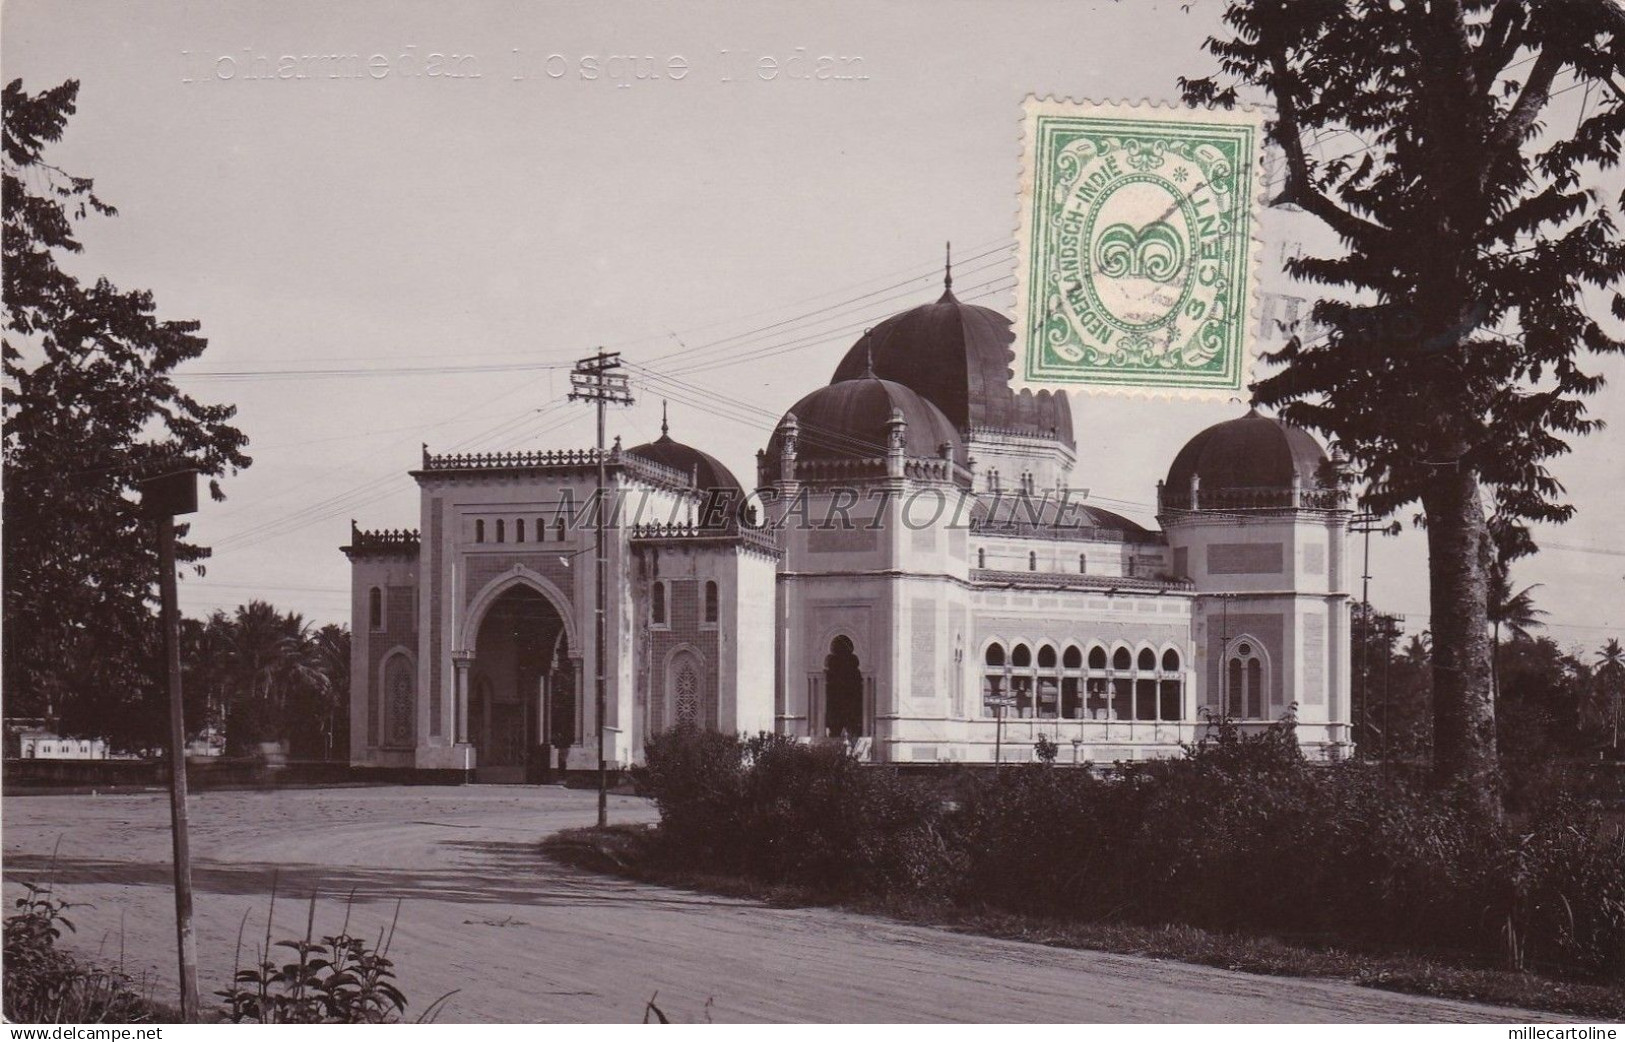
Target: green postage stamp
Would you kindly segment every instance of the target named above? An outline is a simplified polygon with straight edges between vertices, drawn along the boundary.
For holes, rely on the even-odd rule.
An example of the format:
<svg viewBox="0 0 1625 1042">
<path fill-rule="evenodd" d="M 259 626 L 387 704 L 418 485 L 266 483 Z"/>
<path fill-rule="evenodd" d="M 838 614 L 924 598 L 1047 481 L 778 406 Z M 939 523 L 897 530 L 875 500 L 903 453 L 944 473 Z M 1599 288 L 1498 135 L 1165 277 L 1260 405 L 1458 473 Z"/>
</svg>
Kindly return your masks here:
<svg viewBox="0 0 1625 1042">
<path fill-rule="evenodd" d="M 1030 98 L 1025 102 L 1016 320 L 1019 381 L 1031 386 L 1221 398 L 1241 393 L 1249 374 L 1253 351 L 1249 320 L 1257 277 L 1257 231 L 1263 115 L 1255 111 L 1098 104 Z"/>
</svg>

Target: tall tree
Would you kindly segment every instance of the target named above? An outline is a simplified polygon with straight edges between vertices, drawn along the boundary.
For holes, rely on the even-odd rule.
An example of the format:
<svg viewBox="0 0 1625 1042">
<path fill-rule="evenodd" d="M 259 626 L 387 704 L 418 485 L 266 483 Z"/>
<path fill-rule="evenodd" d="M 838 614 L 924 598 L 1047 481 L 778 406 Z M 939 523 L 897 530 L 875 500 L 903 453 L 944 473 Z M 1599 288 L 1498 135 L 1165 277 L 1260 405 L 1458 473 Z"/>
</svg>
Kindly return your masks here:
<svg viewBox="0 0 1625 1042">
<path fill-rule="evenodd" d="M 161 666 L 153 607 L 158 564 L 150 528 L 137 514 L 136 483 L 185 461 L 209 477 L 212 496 L 223 499 L 217 479 L 248 465 L 245 436 L 230 424 L 234 407 L 200 403 L 176 388 L 170 373 L 206 349 L 196 322 L 158 319 L 150 292 L 120 290 L 105 278 L 84 283 L 58 266 L 61 255 L 81 253 L 74 226 L 92 214 L 113 215 L 116 211 L 94 194 L 92 180 L 66 173 L 43 158 L 46 145 L 59 141 L 76 105 L 76 80 L 34 95 L 12 80 L 3 93 L 4 327 L 4 653 L 8 713 L 54 712 L 67 733 L 103 735 L 122 745 L 145 744 L 160 716 L 148 704 Z M 183 542 L 176 555 L 183 562 L 199 562 L 208 551 Z"/>
<path fill-rule="evenodd" d="M 1597 190 L 1602 172 L 1616 167 L 1625 119 L 1625 12 L 1606 0 L 1228 0 L 1225 36 L 1208 40 L 1221 73 L 1182 83 L 1190 103 L 1230 105 L 1245 91 L 1262 91 L 1276 110 L 1270 134 L 1285 156 L 1285 179 L 1276 201 L 1313 213 L 1339 236 L 1341 253 L 1289 262 L 1291 274 L 1328 288 L 1312 314 L 1325 333 L 1313 340 L 1296 338 L 1272 358 L 1286 365 L 1260 382 L 1256 392 L 1295 422 L 1321 430 L 1363 467 L 1371 507 L 1384 512 L 1419 500 L 1427 522 L 1433 647 L 1434 765 L 1441 780 L 1466 783 L 1492 805 L 1496 739 L 1487 612 L 1486 497 L 1508 518 L 1557 522 L 1572 514 L 1545 462 L 1568 449 L 1565 437 L 1596 429 L 1583 402 L 1603 381 L 1580 367 L 1584 352 L 1616 352 L 1625 347 L 1585 306 L 1585 290 L 1614 288 L 1613 315 L 1625 319 L 1625 253 L 1611 209 L 1625 205 Z M 1573 129 L 1548 127 L 1555 95 L 1584 87 L 1586 110 Z"/>
</svg>

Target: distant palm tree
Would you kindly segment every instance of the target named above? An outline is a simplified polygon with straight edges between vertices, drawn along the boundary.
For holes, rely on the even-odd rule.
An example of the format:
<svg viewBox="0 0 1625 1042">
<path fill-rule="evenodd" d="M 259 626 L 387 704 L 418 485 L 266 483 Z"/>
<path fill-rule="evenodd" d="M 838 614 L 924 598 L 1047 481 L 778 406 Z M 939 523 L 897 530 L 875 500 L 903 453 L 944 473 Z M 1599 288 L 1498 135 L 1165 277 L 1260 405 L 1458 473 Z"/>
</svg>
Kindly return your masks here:
<svg viewBox="0 0 1625 1042">
<path fill-rule="evenodd" d="M 1421 669 L 1427 668 L 1431 661 L 1431 654 L 1429 634 L 1425 633 L 1412 633 L 1405 647 L 1401 653 L 1401 657 L 1411 666 Z"/>
<path fill-rule="evenodd" d="M 1512 592 L 1509 565 L 1504 562 L 1497 562 L 1491 566 L 1488 586 L 1487 615 L 1492 627 L 1492 695 L 1499 699 L 1499 651 L 1503 626 L 1515 639 L 1533 639 L 1530 630 L 1544 625 L 1539 619 L 1549 613 L 1534 606 L 1532 592 L 1543 584 L 1533 584 L 1516 592 Z"/>
<path fill-rule="evenodd" d="M 1612 748 L 1617 751 L 1619 747 L 1620 702 L 1625 695 L 1625 649 L 1618 638 L 1610 638 L 1596 654 L 1598 661 L 1596 675 L 1611 706 L 1612 728 Z"/>
</svg>

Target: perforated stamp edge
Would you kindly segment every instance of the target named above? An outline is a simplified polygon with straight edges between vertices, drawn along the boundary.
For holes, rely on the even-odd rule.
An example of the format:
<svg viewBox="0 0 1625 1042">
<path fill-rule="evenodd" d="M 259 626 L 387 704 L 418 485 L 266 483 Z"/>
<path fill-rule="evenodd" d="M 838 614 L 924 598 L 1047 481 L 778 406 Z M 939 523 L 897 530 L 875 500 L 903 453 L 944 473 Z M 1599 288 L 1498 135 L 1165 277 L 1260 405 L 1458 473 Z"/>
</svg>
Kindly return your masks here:
<svg viewBox="0 0 1625 1042">
<path fill-rule="evenodd" d="M 1256 326 L 1260 308 L 1263 244 L 1260 226 L 1267 192 L 1263 169 L 1269 111 L 1263 107 L 1238 105 L 1231 109 L 1199 108 L 1159 101 L 1105 101 L 1028 94 L 1017 115 L 1020 162 L 1015 225 L 1015 291 L 1012 388 L 1034 391 L 1065 391 L 1148 400 L 1246 401 L 1261 345 Z M 1249 284 L 1242 297 L 1245 303 L 1239 347 L 1237 385 L 1219 387 L 1188 387 L 1163 383 L 1103 383 L 1030 376 L 1029 327 L 1032 321 L 1032 279 L 1039 274 L 1032 270 L 1034 191 L 1037 180 L 1038 118 L 1044 115 L 1079 116 L 1126 119 L 1162 118 L 1184 114 L 1208 120 L 1254 126 L 1258 144 L 1250 172 L 1254 189 L 1248 194 L 1246 250 L 1243 268 Z"/>
</svg>

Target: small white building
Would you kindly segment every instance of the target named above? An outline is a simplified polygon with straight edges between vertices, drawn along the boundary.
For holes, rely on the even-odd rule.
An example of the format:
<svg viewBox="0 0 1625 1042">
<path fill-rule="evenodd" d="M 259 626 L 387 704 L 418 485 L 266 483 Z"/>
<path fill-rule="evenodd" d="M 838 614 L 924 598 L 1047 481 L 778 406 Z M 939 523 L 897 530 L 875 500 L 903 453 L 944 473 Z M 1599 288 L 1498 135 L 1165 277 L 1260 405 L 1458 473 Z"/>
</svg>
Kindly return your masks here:
<svg viewBox="0 0 1625 1042">
<path fill-rule="evenodd" d="M 21 725 L 12 730 L 10 745 L 16 757 L 24 759 L 79 760 L 100 760 L 108 758 L 108 749 L 104 740 L 96 738 L 69 738 L 61 736 L 42 726 Z"/>
<path fill-rule="evenodd" d="M 863 756 L 886 763 L 982 763 L 1028 757 L 1040 734 L 1061 746 L 1063 758 L 1107 762 L 1175 755 L 1221 712 L 1256 730 L 1294 711 L 1306 753 L 1332 759 L 1350 752 L 1347 499 L 1313 436 L 1255 411 L 1194 434 L 1157 485 L 1159 531 L 1090 505 L 1070 491 L 1102 463 L 1077 440 L 1066 394 L 1011 390 L 1012 328 L 998 311 L 960 303 L 949 291 L 873 328 L 852 347 L 829 383 L 799 400 L 767 436 L 752 495 L 714 458 L 669 436 L 606 454 L 610 502 L 615 505 L 607 547 L 606 709 L 601 723 L 593 713 L 594 640 L 593 527 L 581 522 L 594 491 L 599 457 L 592 449 L 448 456 L 423 454 L 419 529 L 352 533 L 353 632 L 351 758 L 354 765 L 463 772 L 486 781 L 538 778 L 559 748 L 573 767 L 595 766 L 600 727 L 614 765 L 636 762 L 647 737 L 684 720 L 723 731 L 854 738 Z"/>
</svg>

